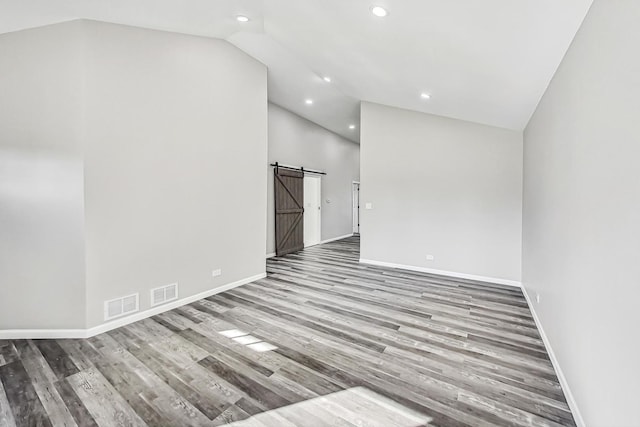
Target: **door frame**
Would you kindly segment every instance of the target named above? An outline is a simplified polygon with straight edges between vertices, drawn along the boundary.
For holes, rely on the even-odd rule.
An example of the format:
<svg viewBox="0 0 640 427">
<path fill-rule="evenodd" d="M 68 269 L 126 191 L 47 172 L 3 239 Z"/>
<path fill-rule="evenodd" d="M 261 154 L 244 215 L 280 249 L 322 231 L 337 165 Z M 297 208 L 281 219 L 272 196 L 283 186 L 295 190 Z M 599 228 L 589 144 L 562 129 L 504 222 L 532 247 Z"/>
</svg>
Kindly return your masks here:
<svg viewBox="0 0 640 427">
<path fill-rule="evenodd" d="M 352 181 L 352 226 L 352 230 L 354 234 L 360 234 L 360 185 L 361 185 L 359 181 Z M 356 199 L 356 191 L 358 192 L 357 195 L 358 197 Z M 357 199 L 357 205 L 355 204 Z"/>
<path fill-rule="evenodd" d="M 317 214 L 317 229 L 318 241 L 308 245 L 305 241 L 304 248 L 314 246 L 322 242 L 322 237 L 321 233 L 322 229 L 321 225 L 322 211 L 322 181 L 321 176 L 317 175 L 305 175 L 303 179 L 315 179 L 317 183 L 318 192 L 317 193 L 317 207 L 318 205 Z M 303 205 L 304 203 L 304 198 L 306 195 L 306 191 L 303 195 Z M 304 214 L 303 219 L 306 224 L 306 220 L 304 220 Z M 304 240 L 304 233 L 303 235 L 303 242 Z M 306 208 L 304 212 L 307 212 Z"/>
</svg>

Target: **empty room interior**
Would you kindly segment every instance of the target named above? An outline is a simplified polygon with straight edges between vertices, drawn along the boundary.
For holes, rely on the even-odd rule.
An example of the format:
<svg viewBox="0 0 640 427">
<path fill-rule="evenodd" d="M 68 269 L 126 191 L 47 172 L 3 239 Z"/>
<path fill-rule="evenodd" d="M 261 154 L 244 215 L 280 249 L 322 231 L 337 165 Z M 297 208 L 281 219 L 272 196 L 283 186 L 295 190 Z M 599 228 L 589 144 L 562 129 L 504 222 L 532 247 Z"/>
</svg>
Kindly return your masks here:
<svg viewBox="0 0 640 427">
<path fill-rule="evenodd" d="M 629 0 L 0 0 L 0 427 L 220 426 L 245 427 L 383 427 L 514 426 L 639 427 L 640 283 L 640 1 Z"/>
</svg>

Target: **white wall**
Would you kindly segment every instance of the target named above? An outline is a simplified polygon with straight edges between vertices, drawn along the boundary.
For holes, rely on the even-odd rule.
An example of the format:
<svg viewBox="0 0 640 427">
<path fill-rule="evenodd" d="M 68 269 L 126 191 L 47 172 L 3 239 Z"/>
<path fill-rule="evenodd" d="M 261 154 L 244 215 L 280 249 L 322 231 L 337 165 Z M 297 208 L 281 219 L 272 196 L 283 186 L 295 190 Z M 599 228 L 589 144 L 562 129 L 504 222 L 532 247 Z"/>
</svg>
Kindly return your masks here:
<svg viewBox="0 0 640 427">
<path fill-rule="evenodd" d="M 321 236 L 325 240 L 353 233 L 352 220 L 352 181 L 359 181 L 359 145 L 331 132 L 276 105 L 269 103 L 269 133 L 268 154 L 269 164 L 276 162 L 296 166 L 325 171 L 327 175 L 322 177 Z M 275 230 L 274 207 L 273 168 L 268 167 L 267 192 L 268 196 L 267 217 L 267 254 L 275 252 Z"/>
<path fill-rule="evenodd" d="M 361 207 L 372 202 L 373 210 L 361 210 L 361 259 L 518 282 L 520 278 L 521 260 L 522 133 L 369 103 L 363 103 L 361 109 Z M 426 254 L 434 255 L 434 261 L 427 261 Z"/>
<path fill-rule="evenodd" d="M 266 67 L 224 41 L 88 21 L 54 25 L 50 33 L 36 30 L 0 37 L 3 93 L 11 96 L 0 100 L 2 120 L 2 188 L 2 290 L 8 282 L 10 293 L 2 294 L 1 328 L 25 328 L 92 327 L 103 323 L 103 301 L 140 292 L 140 310 L 150 308 L 149 289 L 178 282 L 181 299 L 266 272 L 264 256 L 266 226 L 267 100 Z M 41 314 L 21 310 L 22 302 L 36 299 Z M 54 318 L 46 309 L 45 303 L 55 304 Z M 222 268 L 222 275 L 213 279 L 211 272 Z M 67 52 L 77 45 L 77 58 Z M 11 70 L 10 80 L 5 80 L 5 70 Z M 10 120 L 16 114 L 21 121 Z"/>
<path fill-rule="evenodd" d="M 86 164 L 87 299 L 88 326 L 102 323 L 103 300 L 141 291 L 141 309 L 149 308 L 149 289 L 178 282 L 182 298 L 264 272 L 266 187 L 267 116 L 266 67 L 224 41 L 93 22 L 87 24 L 88 42 Z M 213 279 L 212 270 L 222 268 L 222 276 Z"/>
<path fill-rule="evenodd" d="M 85 324 L 83 189 L 81 135 L 82 91 L 81 29 L 77 23 L 0 35 L 0 329 L 59 328 L 83 328 Z"/>
<path fill-rule="evenodd" d="M 637 360 L 640 349 L 638 342 L 640 283 L 640 143 L 640 58 L 637 53 L 640 36 L 640 4 L 635 0 L 596 0 L 525 132 L 523 251 L 523 284 L 531 298 L 540 293 L 541 301 L 535 309 L 585 422 L 590 426 L 636 426 L 640 423 L 636 407 L 640 389 L 640 368 Z"/>
</svg>

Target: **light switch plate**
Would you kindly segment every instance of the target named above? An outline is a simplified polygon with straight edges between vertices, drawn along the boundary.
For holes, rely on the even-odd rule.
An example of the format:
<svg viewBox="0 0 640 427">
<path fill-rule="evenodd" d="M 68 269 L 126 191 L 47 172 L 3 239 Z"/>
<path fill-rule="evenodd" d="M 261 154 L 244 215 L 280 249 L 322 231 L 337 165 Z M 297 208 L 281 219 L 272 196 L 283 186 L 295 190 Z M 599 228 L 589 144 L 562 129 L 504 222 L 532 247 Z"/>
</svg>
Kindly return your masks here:
<svg viewBox="0 0 640 427">
<path fill-rule="evenodd" d="M 368 210 L 374 209 L 373 208 L 373 207 L 372 203 L 366 203 L 365 205 L 365 209 Z"/>
</svg>

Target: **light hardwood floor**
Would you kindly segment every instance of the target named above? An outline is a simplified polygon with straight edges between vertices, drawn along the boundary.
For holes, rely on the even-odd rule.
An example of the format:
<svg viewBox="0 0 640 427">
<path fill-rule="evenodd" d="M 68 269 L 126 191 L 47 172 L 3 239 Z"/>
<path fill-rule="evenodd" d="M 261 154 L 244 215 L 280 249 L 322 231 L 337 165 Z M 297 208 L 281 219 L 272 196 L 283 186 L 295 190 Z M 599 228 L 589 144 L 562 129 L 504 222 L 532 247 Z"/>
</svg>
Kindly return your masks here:
<svg viewBox="0 0 640 427">
<path fill-rule="evenodd" d="M 358 264 L 359 240 L 355 236 L 268 261 L 268 278 L 86 340 L 30 340 L 0 341 L 0 426 L 189 426 L 212 426 L 232 423 L 236 426 L 416 426 L 420 425 L 453 426 L 540 426 L 575 425 L 551 364 L 520 289 Z"/>
</svg>

